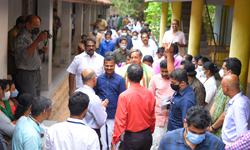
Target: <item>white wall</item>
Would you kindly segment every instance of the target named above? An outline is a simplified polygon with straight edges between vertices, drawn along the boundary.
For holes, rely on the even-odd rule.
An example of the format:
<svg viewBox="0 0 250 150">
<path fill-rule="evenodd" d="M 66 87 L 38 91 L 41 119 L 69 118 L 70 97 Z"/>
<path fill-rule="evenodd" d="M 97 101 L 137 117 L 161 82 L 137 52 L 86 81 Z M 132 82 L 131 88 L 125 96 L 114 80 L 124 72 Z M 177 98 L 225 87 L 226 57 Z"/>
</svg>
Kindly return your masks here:
<svg viewBox="0 0 250 150">
<path fill-rule="evenodd" d="M 219 37 L 220 33 L 220 29 L 221 19 L 222 5 L 216 5 L 215 13 L 214 28 L 214 33 L 217 33 Z M 219 38 L 218 40 L 216 35 L 215 37 L 215 41 L 216 39 L 218 42 Z"/>
<path fill-rule="evenodd" d="M 8 19 L 8 30 L 10 30 L 15 25 L 16 21 L 17 18 L 22 15 L 22 0 L 9 0 L 8 7 L 8 14 L 9 12 Z"/>
<path fill-rule="evenodd" d="M 233 20 L 234 10 L 234 8 L 229 8 L 229 13 L 228 24 L 227 35 L 226 44 L 230 45 L 231 39 L 232 24 Z"/>
</svg>

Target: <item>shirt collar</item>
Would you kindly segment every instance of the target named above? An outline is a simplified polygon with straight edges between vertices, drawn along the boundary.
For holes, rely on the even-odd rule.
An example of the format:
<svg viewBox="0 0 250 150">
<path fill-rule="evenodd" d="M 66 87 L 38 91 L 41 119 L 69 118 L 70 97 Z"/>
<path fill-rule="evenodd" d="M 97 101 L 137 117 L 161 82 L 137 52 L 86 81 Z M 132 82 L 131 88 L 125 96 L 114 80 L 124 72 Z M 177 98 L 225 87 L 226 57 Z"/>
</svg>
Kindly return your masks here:
<svg viewBox="0 0 250 150">
<path fill-rule="evenodd" d="M 106 73 L 105 72 L 105 77 L 108 78 L 112 78 L 111 77 L 115 78 L 115 72 L 109 77 L 108 77 Z"/>
<path fill-rule="evenodd" d="M 95 93 L 93 89 L 94 88 L 92 88 L 87 85 L 83 85 L 83 88 L 89 90 L 90 90 L 90 91 Z"/>
<path fill-rule="evenodd" d="M 83 53 L 84 58 L 85 57 L 89 57 L 90 59 L 90 57 L 86 52 L 85 50 Z M 95 57 L 96 57 L 97 53 L 95 51 L 92 57 L 92 58 Z"/>
<path fill-rule="evenodd" d="M 188 83 L 187 87 L 185 87 L 182 91 L 178 92 L 180 95 L 183 95 L 191 88 L 189 84 Z"/>
<path fill-rule="evenodd" d="M 30 117 L 27 117 L 27 121 L 40 133 L 40 129 L 38 125 L 32 120 L 31 121 Z"/>
<path fill-rule="evenodd" d="M 237 94 L 229 101 L 228 106 L 234 105 L 233 104 L 235 101 L 236 100 L 240 97 L 242 96 L 242 92 L 240 92 Z"/>
<path fill-rule="evenodd" d="M 179 29 L 175 34 L 176 36 L 179 32 Z M 173 29 L 171 29 L 171 33 L 174 34 L 173 31 Z"/>
<path fill-rule="evenodd" d="M 76 122 L 83 123 L 84 124 L 83 120 L 72 118 L 69 117 L 67 120 L 68 121 Z"/>
</svg>

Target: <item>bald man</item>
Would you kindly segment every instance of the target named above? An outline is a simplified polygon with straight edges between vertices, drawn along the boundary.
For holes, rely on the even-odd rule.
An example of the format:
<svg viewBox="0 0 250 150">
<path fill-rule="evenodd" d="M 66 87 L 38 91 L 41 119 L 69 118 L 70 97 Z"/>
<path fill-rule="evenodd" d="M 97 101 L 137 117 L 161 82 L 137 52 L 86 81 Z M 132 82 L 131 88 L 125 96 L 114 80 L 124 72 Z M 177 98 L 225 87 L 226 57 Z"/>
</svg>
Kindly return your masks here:
<svg viewBox="0 0 250 150">
<path fill-rule="evenodd" d="M 17 70 L 17 73 L 14 80 L 15 80 L 16 87 L 19 92 L 19 94 L 28 93 L 29 93 L 35 97 L 40 96 L 41 74 L 40 76 L 41 64 L 40 55 L 48 52 L 48 47 L 44 46 L 40 50 L 39 48 L 39 44 L 47 38 L 47 33 L 42 31 L 40 33 L 39 25 L 40 27 L 40 19 L 35 15 L 30 15 L 26 17 L 25 23 L 26 27 L 21 30 L 17 35 L 15 39 L 14 47 L 15 51 L 14 50 L 15 56 L 15 62 Z"/>
<path fill-rule="evenodd" d="M 97 76 L 94 70 L 89 68 L 84 70 L 83 69 L 82 76 L 83 86 L 77 89 L 75 92 L 78 91 L 82 92 L 88 95 L 89 97 L 90 103 L 89 101 L 88 111 L 86 115 L 83 119 L 84 124 L 95 130 L 99 137 L 99 142 L 100 140 L 100 129 L 104 124 L 106 120 L 107 117 L 106 108 L 108 104 L 108 100 L 104 100 L 102 103 L 102 100 L 96 95 L 94 90 L 93 89 L 97 82 Z"/>
<path fill-rule="evenodd" d="M 239 83 L 239 79 L 237 75 L 231 74 L 224 77 L 221 82 L 222 86 L 223 93 L 227 96 L 228 96 L 232 99 L 228 102 L 229 107 L 226 113 L 225 118 L 222 129 L 222 139 L 225 144 L 227 144 L 230 142 L 236 141 L 240 136 L 250 129 L 250 102 L 248 98 L 240 92 Z"/>
</svg>

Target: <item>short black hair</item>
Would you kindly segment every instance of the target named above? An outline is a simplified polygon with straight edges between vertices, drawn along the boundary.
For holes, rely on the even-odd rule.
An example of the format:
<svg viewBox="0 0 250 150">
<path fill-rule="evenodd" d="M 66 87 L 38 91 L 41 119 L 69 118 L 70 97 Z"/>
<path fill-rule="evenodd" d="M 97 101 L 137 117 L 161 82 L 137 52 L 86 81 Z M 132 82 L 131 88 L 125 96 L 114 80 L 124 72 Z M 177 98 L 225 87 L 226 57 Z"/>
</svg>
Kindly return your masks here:
<svg viewBox="0 0 250 150">
<path fill-rule="evenodd" d="M 82 40 L 83 37 L 87 37 L 87 35 L 83 34 L 81 37 Z"/>
<path fill-rule="evenodd" d="M 104 62 L 105 65 L 105 61 L 110 61 L 114 60 L 114 64 L 115 62 L 116 61 L 114 56 L 110 55 L 106 56 L 105 55 Z"/>
<path fill-rule="evenodd" d="M 8 84 L 7 80 L 4 79 L 0 79 L 0 86 L 3 91 L 5 90 Z"/>
<path fill-rule="evenodd" d="M 203 57 L 201 58 L 197 61 L 201 61 L 204 65 L 204 63 L 210 61 L 207 57 Z"/>
<path fill-rule="evenodd" d="M 109 25 L 107 25 L 106 28 L 111 28 L 111 26 Z"/>
<path fill-rule="evenodd" d="M 105 57 L 110 56 L 111 56 L 115 57 L 114 53 L 112 51 L 108 51 L 105 53 Z"/>
<path fill-rule="evenodd" d="M 198 64 L 198 60 L 202 58 L 202 56 L 201 55 L 197 55 L 193 57 Z"/>
<path fill-rule="evenodd" d="M 143 76 L 143 69 L 140 65 L 136 64 L 132 64 L 128 67 L 127 71 L 128 77 L 130 81 L 137 83 L 139 83 Z"/>
<path fill-rule="evenodd" d="M 103 16 L 100 14 L 99 13 L 98 18 L 101 18 Z"/>
<path fill-rule="evenodd" d="M 167 68 L 167 59 L 165 59 L 161 61 L 160 64 L 160 68 Z"/>
<path fill-rule="evenodd" d="M 31 109 L 31 114 L 35 116 L 39 116 L 44 110 L 48 110 L 47 111 L 52 107 L 52 100 L 50 98 L 42 96 L 40 96 L 36 97 L 32 102 Z"/>
<path fill-rule="evenodd" d="M 219 71 L 216 64 L 214 64 L 210 61 L 207 62 L 206 62 L 203 64 L 203 68 L 206 70 L 210 70 L 211 74 L 214 75 L 214 74 L 219 72 Z"/>
<path fill-rule="evenodd" d="M 149 23 L 144 23 L 144 26 L 149 26 Z"/>
<path fill-rule="evenodd" d="M 18 26 L 20 23 L 23 24 L 25 23 L 25 17 L 23 16 L 19 16 L 16 20 L 16 25 L 14 26 Z"/>
<path fill-rule="evenodd" d="M 120 30 L 122 31 L 127 30 L 125 31 L 129 30 L 125 27 Z"/>
<path fill-rule="evenodd" d="M 111 33 L 110 32 L 106 32 L 105 34 L 105 38 L 108 34 L 109 35 L 111 36 Z"/>
<path fill-rule="evenodd" d="M 238 77 L 241 73 L 241 69 L 242 65 L 240 60 L 234 57 L 231 57 L 223 59 L 223 63 L 224 62 L 226 63 L 225 68 L 226 66 L 227 70 L 231 70 L 233 74 L 237 75 Z"/>
<path fill-rule="evenodd" d="M 183 57 L 185 57 L 185 60 L 192 62 L 193 56 L 189 54 L 187 54 Z"/>
<path fill-rule="evenodd" d="M 203 106 L 194 106 L 189 109 L 188 110 L 186 114 L 186 119 L 188 128 L 192 124 L 195 128 L 200 129 L 205 129 L 209 126 L 211 119 L 211 117 L 209 111 Z"/>
<path fill-rule="evenodd" d="M 87 41 L 93 41 L 96 46 L 96 40 L 92 37 L 87 37 L 84 41 L 85 49 L 87 45 Z"/>
<path fill-rule="evenodd" d="M 93 28 L 93 29 L 98 28 L 99 30 L 99 26 L 98 25 L 94 25 Z"/>
<path fill-rule="evenodd" d="M 145 32 L 141 33 L 141 40 L 143 35 L 147 35 L 148 37 L 149 39 L 149 37 L 148 33 Z"/>
<path fill-rule="evenodd" d="M 179 49 L 177 44 L 172 43 L 171 45 L 173 48 L 173 53 L 176 54 L 179 52 Z"/>
<path fill-rule="evenodd" d="M 160 47 L 157 49 L 157 53 L 163 52 L 162 53 L 166 50 L 165 49 L 164 47 Z"/>
<path fill-rule="evenodd" d="M 149 31 L 149 29 L 148 28 L 144 28 L 140 30 L 141 35 L 143 33 L 148 33 Z"/>
<path fill-rule="evenodd" d="M 57 9 L 55 8 L 53 8 L 53 12 L 57 12 Z"/>
<path fill-rule="evenodd" d="M 145 55 L 143 58 L 142 62 L 146 61 L 151 63 L 151 65 L 154 61 L 152 56 L 150 55 Z"/>
<path fill-rule="evenodd" d="M 187 83 L 188 85 L 188 80 L 187 71 L 183 69 L 179 68 L 171 72 L 171 73 L 169 77 L 179 82 L 180 83 L 183 81 Z"/>
<path fill-rule="evenodd" d="M 25 94 L 20 95 L 17 100 L 19 104 L 18 104 L 16 108 L 15 115 L 14 115 L 16 120 L 17 120 L 22 116 L 23 116 L 26 110 L 31 106 L 32 102 L 34 99 L 34 98 L 31 94 L 27 93 L 23 93 Z"/>
<path fill-rule="evenodd" d="M 12 87 L 10 86 L 16 83 L 12 80 L 7 80 L 7 84 L 8 83 L 10 88 Z"/>
<path fill-rule="evenodd" d="M 69 102 L 68 105 L 70 113 L 70 115 L 79 116 L 88 108 L 88 106 L 90 99 L 89 101 L 89 96 L 86 94 L 79 91 L 72 93 L 69 98 Z"/>
<path fill-rule="evenodd" d="M 187 71 L 188 75 L 188 76 L 193 77 L 195 77 L 197 73 L 195 70 L 195 66 L 192 62 L 185 60 L 184 59 L 181 63 L 181 65 L 184 65 L 184 68 L 183 69 Z"/>
<path fill-rule="evenodd" d="M 133 31 L 132 34 L 135 33 L 138 35 L 138 32 L 137 31 Z"/>
<path fill-rule="evenodd" d="M 179 24 L 179 20 L 175 19 L 173 19 L 172 22 L 175 21 L 177 21 L 178 26 Z"/>
<path fill-rule="evenodd" d="M 127 39 L 123 37 L 120 39 L 120 44 L 124 39 L 127 43 Z"/>
<path fill-rule="evenodd" d="M 110 35 L 112 35 L 112 31 L 111 30 L 107 30 L 106 33 L 110 33 Z"/>
</svg>

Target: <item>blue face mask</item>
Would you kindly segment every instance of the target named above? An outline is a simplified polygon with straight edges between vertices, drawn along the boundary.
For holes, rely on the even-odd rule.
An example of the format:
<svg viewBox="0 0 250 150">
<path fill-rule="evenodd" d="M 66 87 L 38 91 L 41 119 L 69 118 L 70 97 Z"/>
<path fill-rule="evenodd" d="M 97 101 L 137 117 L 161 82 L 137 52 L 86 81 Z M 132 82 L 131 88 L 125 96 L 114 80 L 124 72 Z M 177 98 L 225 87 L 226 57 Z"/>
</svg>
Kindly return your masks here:
<svg viewBox="0 0 250 150">
<path fill-rule="evenodd" d="M 127 33 L 122 33 L 122 36 L 125 36 L 123 37 L 127 36 Z"/>
<path fill-rule="evenodd" d="M 201 71 L 201 76 L 204 78 L 206 78 L 206 74 L 205 76 L 204 71 Z"/>
<path fill-rule="evenodd" d="M 17 97 L 17 96 L 19 93 L 17 89 L 11 94 L 11 96 L 9 97 L 14 98 L 12 97 Z"/>
<path fill-rule="evenodd" d="M 130 29 L 133 29 L 133 26 L 130 26 Z"/>
<path fill-rule="evenodd" d="M 135 41 L 138 37 L 137 36 L 133 36 L 133 38 Z"/>
<path fill-rule="evenodd" d="M 97 34 L 98 30 L 94 30 L 93 32 L 95 33 L 93 34 Z"/>
<path fill-rule="evenodd" d="M 205 138 L 205 134 L 198 134 L 200 135 L 196 134 L 195 134 L 191 132 L 190 133 L 186 127 L 187 133 L 186 137 L 187 137 L 189 141 L 195 145 L 200 144 Z"/>
<path fill-rule="evenodd" d="M 198 69 L 197 67 L 198 72 L 201 72 L 202 70 L 202 66 L 198 66 Z"/>
</svg>

